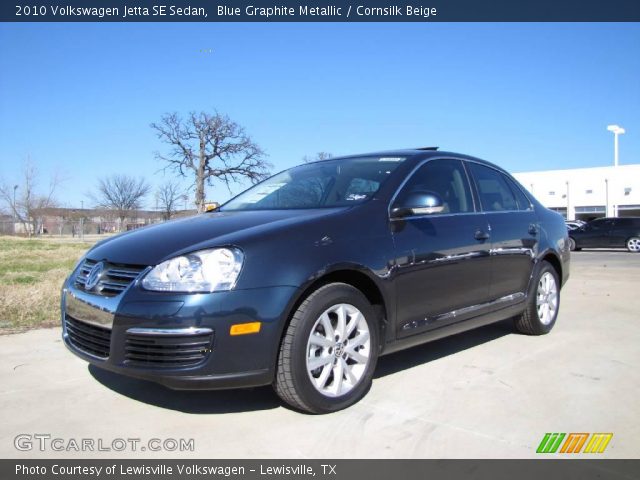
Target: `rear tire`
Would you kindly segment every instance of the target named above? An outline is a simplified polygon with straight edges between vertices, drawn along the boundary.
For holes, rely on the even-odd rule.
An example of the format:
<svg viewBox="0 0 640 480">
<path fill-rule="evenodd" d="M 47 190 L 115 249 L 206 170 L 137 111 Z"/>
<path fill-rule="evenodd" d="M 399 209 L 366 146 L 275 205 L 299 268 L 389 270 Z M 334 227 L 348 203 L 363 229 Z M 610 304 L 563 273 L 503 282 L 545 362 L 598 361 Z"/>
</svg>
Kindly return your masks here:
<svg viewBox="0 0 640 480">
<path fill-rule="evenodd" d="M 358 289 L 344 283 L 332 283 L 319 288 L 308 296 L 295 312 L 283 338 L 279 354 L 274 389 L 281 399 L 296 409 L 316 414 L 329 413 L 349 407 L 361 399 L 369 390 L 377 360 L 379 343 L 378 323 L 374 309 L 368 300 Z"/>
<path fill-rule="evenodd" d="M 640 253 L 640 238 L 638 237 L 632 237 L 627 240 L 626 245 L 627 248 L 629 252 L 634 253 Z"/>
<path fill-rule="evenodd" d="M 531 335 L 541 335 L 549 333 L 555 324 L 560 306 L 560 285 L 557 272 L 549 262 L 542 261 L 533 289 L 529 296 L 527 308 L 520 316 L 514 319 L 515 327 L 520 333 Z"/>
</svg>

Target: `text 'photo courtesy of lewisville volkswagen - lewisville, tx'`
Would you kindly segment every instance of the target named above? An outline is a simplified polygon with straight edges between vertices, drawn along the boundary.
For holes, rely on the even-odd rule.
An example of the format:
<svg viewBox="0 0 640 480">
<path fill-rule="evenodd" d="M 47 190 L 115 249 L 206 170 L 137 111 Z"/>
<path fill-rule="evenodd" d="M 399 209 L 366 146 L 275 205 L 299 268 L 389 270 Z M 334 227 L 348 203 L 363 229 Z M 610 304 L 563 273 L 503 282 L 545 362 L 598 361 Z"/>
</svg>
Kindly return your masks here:
<svg viewBox="0 0 640 480">
<path fill-rule="evenodd" d="M 640 3 L 624 0 L 611 5 L 558 1 L 435 0 L 427 4 L 244 2 L 57 2 L 45 0 L 30 4 L 0 5 L 0 459 L 0 479 L 166 479 L 198 476 L 359 479 L 508 479 L 631 479 L 640 471 L 639 341 L 640 203 Z"/>
</svg>

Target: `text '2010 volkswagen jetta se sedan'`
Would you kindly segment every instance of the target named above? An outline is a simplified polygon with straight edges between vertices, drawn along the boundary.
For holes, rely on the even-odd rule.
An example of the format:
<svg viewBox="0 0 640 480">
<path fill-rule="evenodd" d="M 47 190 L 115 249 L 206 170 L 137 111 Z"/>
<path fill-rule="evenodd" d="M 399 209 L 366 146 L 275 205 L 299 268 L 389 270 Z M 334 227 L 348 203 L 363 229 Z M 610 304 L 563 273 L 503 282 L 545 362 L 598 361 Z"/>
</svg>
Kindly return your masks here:
<svg viewBox="0 0 640 480">
<path fill-rule="evenodd" d="M 214 211 L 117 235 L 92 247 L 63 285 L 62 304 L 63 341 L 75 354 L 97 366 L 118 373 L 155 381 L 175 389 L 208 389 L 272 385 L 280 397 L 295 408 L 317 414 L 335 411 L 356 403 L 369 390 L 378 356 L 493 322 L 513 318 L 517 331 L 535 335 L 549 333 L 557 319 L 561 288 L 570 274 L 567 230 L 561 216 L 543 207 L 501 168 L 471 157 L 424 148 L 338 158 L 307 164 L 284 171 L 245 191 Z"/>
</svg>

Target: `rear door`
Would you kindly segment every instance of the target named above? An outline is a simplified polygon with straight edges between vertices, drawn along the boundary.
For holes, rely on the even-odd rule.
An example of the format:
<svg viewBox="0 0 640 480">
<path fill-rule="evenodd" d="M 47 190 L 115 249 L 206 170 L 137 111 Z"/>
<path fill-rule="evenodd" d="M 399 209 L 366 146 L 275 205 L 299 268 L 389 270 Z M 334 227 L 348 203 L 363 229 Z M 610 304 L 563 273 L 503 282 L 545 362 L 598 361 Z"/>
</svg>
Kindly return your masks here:
<svg viewBox="0 0 640 480">
<path fill-rule="evenodd" d="M 491 276 L 490 297 L 492 301 L 500 300 L 495 307 L 500 308 L 524 299 L 533 267 L 536 248 L 539 236 L 539 228 L 536 215 L 529 200 L 516 183 L 502 172 L 489 166 L 469 161 L 469 169 L 472 173 L 482 209 L 486 212 L 491 234 Z"/>
<path fill-rule="evenodd" d="M 631 237 L 635 235 L 632 232 L 634 219 L 630 218 L 616 218 L 613 223 L 613 225 L 609 235 L 611 247 L 626 247 L 626 241 Z"/>
<path fill-rule="evenodd" d="M 578 247 L 585 247 L 604 248 L 612 246 L 610 237 L 611 231 L 614 225 L 614 219 L 610 218 L 601 218 L 592 221 L 586 224 L 580 233 Z"/>
</svg>

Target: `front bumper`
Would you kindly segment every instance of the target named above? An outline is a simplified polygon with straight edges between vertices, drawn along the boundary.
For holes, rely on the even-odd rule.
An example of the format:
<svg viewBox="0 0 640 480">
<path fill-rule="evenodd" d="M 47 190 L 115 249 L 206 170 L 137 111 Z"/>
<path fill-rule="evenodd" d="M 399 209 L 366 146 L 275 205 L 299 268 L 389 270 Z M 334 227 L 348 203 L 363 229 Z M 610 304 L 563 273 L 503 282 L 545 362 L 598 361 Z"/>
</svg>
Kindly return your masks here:
<svg viewBox="0 0 640 480">
<path fill-rule="evenodd" d="M 85 292 L 74 285 L 72 280 L 67 280 L 62 291 L 61 311 L 64 343 L 73 353 L 97 367 L 128 376 L 153 381 L 174 389 L 219 389 L 268 385 L 273 381 L 280 339 L 288 313 L 296 291 L 295 287 L 274 287 L 203 294 L 171 294 L 145 291 L 135 282 L 119 296 L 107 298 Z M 259 333 L 234 336 L 230 335 L 231 325 L 261 321 Z"/>
</svg>

